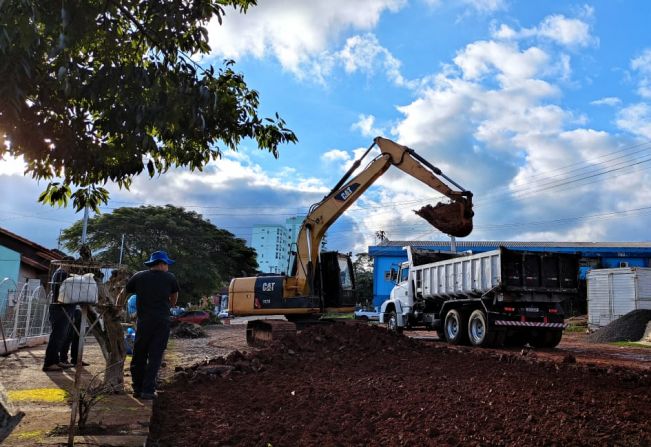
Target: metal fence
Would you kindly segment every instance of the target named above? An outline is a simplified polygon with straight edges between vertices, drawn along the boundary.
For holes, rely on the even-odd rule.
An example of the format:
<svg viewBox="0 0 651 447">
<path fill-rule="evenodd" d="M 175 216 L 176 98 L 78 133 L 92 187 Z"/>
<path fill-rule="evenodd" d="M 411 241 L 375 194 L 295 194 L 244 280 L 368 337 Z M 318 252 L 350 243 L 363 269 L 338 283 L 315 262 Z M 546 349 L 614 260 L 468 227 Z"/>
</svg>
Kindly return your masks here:
<svg viewBox="0 0 651 447">
<path fill-rule="evenodd" d="M 0 324 L 1 328 L 0 335 L 0 353 L 11 352 L 21 347 L 38 345 L 46 342 L 50 334 L 49 311 L 49 299 L 45 288 L 39 280 L 29 280 L 24 283 L 16 284 L 13 280 L 5 278 L 0 283 Z"/>
</svg>

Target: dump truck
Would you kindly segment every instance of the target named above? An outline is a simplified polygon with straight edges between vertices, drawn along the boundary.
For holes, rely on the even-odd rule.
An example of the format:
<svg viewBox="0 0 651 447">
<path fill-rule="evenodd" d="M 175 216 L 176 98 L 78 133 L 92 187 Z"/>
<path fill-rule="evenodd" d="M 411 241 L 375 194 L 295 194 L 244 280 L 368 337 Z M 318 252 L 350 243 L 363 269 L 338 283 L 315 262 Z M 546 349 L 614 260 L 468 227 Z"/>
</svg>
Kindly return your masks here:
<svg viewBox="0 0 651 447">
<path fill-rule="evenodd" d="M 391 331 L 399 333 L 406 329 L 422 327 L 437 331 L 439 337 L 452 344 L 467 344 L 486 347 L 529 344 L 535 347 L 555 347 L 561 340 L 564 327 L 564 316 L 561 303 L 578 293 L 578 254 L 520 251 L 503 248 L 478 254 L 441 252 L 406 247 L 408 260 L 395 269 L 391 269 L 391 276 L 396 282 L 388 300 L 381 306 L 380 321 Z"/>
</svg>

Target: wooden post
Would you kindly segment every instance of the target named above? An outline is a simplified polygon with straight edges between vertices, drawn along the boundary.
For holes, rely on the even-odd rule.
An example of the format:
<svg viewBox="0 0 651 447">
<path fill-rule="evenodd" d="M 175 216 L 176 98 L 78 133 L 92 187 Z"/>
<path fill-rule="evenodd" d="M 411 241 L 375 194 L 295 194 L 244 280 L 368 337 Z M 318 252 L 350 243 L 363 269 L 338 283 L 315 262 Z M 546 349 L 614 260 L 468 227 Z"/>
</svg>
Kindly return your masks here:
<svg viewBox="0 0 651 447">
<path fill-rule="evenodd" d="M 74 439 L 76 428 L 76 420 L 78 411 L 80 395 L 83 352 L 85 340 L 88 308 L 88 304 L 80 304 L 82 314 L 79 333 L 79 339 L 77 359 L 74 384 L 70 423 L 68 437 L 68 446 L 70 447 L 74 446 Z"/>
</svg>

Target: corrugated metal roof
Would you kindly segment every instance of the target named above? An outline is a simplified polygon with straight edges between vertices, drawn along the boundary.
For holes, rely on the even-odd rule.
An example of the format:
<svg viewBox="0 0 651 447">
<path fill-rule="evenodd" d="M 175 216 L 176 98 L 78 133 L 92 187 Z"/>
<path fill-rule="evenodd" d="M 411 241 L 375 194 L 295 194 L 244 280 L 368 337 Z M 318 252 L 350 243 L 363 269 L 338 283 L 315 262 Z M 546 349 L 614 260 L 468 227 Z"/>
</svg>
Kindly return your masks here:
<svg viewBox="0 0 651 447">
<path fill-rule="evenodd" d="M 651 248 L 651 242 L 538 242 L 516 241 L 456 241 L 457 248 L 464 247 L 494 247 L 498 246 L 511 247 L 543 247 L 550 248 L 554 247 L 558 248 L 562 247 L 571 248 L 591 248 L 595 249 L 602 248 Z M 384 241 L 375 247 L 390 246 L 398 246 L 402 247 L 407 246 L 437 246 L 450 247 L 451 241 Z"/>
</svg>

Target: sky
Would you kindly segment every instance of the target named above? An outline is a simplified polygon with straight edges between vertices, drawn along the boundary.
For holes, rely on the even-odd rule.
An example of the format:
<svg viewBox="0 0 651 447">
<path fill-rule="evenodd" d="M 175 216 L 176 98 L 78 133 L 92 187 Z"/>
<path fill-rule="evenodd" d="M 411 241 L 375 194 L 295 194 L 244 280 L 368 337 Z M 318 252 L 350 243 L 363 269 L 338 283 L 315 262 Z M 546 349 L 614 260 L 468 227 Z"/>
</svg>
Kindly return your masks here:
<svg viewBox="0 0 651 447">
<path fill-rule="evenodd" d="M 199 61 L 204 66 L 232 58 L 250 86 L 260 92 L 262 115 L 280 113 L 300 141 L 281 147 L 278 160 L 248 140 L 200 173 L 179 169 L 155 178 L 139 177 L 128 192 L 109 185 L 111 200 L 102 212 L 125 206 L 173 204 L 200 213 L 214 224 L 250 241 L 253 224 L 282 224 L 287 217 L 302 214 L 327 194 L 357 157 L 380 135 L 410 147 L 475 196 L 475 229 L 465 240 L 576 241 L 650 241 L 651 201 L 651 39 L 646 29 L 651 3 L 643 0 L 609 0 L 588 2 L 508 0 L 261 0 L 244 15 L 229 8 L 221 26 L 216 21 L 208 24 L 212 53 Z M 390 240 L 449 240 L 412 211 L 441 200 L 440 194 L 392 167 L 329 229 L 327 248 L 358 253 L 377 243 L 376 232 L 383 231 Z M 60 231 L 82 217 L 81 213 L 37 204 L 37 197 L 46 185 L 24 176 L 21 160 L 0 160 L 0 189 L 9 192 L 0 204 L 0 226 L 48 247 L 56 247 Z"/>
</svg>

